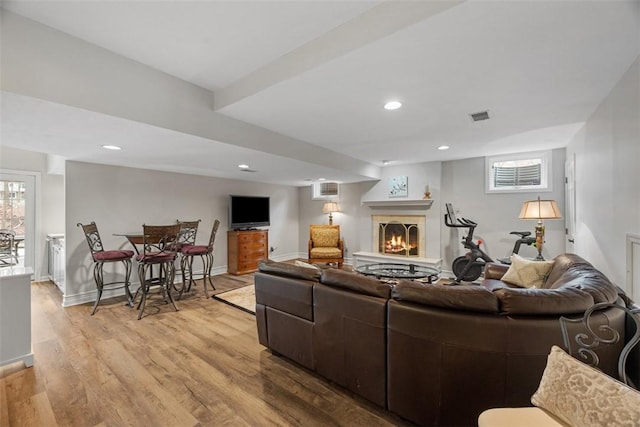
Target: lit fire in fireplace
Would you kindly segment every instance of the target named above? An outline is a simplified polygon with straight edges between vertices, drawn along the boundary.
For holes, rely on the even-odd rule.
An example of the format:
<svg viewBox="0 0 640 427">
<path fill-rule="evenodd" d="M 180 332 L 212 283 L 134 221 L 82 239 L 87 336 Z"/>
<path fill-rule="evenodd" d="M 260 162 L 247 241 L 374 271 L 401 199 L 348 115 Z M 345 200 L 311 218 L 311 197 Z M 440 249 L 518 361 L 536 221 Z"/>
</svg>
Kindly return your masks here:
<svg viewBox="0 0 640 427">
<path fill-rule="evenodd" d="M 391 239 L 386 241 L 385 248 L 385 253 L 397 253 L 406 251 L 407 246 L 403 237 L 404 236 L 392 235 Z"/>
</svg>

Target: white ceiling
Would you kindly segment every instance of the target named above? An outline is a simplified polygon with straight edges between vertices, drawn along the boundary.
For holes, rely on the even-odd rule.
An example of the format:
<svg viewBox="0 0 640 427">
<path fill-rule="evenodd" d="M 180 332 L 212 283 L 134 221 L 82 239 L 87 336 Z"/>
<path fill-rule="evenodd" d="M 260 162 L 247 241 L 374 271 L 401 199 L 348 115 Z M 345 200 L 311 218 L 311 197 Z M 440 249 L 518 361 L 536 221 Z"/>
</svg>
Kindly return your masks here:
<svg viewBox="0 0 640 427">
<path fill-rule="evenodd" d="M 380 166 L 385 159 L 395 165 L 564 147 L 640 53 L 640 1 L 390 1 L 260 1 L 11 1 L 2 3 L 4 8 L 212 91 L 216 112 L 295 139 Z M 294 185 L 322 176 L 345 183 L 361 180 L 362 176 L 318 162 L 304 161 L 237 146 L 228 141 L 213 141 L 85 110 L 5 93 L 2 102 L 3 144 L 57 154 L 73 159 Z M 94 150 L 95 142 L 105 143 L 132 138 L 140 143 L 124 156 Z M 402 109 L 390 112 L 382 109 L 383 103 L 392 97 L 404 102 Z M 468 114 L 488 109 L 491 120 L 474 123 Z M 237 172 L 237 163 L 249 163 L 256 173 Z M 85 147 L 87 134 L 92 135 L 92 147 Z M 142 142 L 153 143 L 153 156 Z M 452 147 L 447 151 L 436 150 L 443 143 Z M 185 148 L 176 158 L 175 145 Z"/>
</svg>

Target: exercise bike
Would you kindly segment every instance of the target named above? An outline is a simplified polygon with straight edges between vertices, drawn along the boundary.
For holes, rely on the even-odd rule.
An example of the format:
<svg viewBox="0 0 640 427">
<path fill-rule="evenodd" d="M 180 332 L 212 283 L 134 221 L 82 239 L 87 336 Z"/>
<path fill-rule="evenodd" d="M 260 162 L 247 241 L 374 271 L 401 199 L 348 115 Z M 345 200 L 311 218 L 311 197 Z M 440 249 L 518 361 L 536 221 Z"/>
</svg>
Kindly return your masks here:
<svg viewBox="0 0 640 427">
<path fill-rule="evenodd" d="M 468 234 L 461 240 L 464 248 L 470 250 L 466 254 L 458 257 L 452 262 L 452 270 L 455 276 L 455 282 L 459 283 L 462 281 L 473 281 L 479 278 L 483 271 L 486 263 L 495 261 L 479 246 L 483 243 L 479 239 L 477 243 L 473 241 L 473 233 L 478 223 L 465 218 L 456 218 L 455 211 L 450 203 L 446 203 L 445 223 L 448 227 L 457 228 L 468 228 Z M 515 243 L 512 253 L 517 254 L 522 244 L 530 245 L 536 241 L 535 237 L 530 237 L 531 232 L 527 231 L 522 232 L 514 231 L 510 233 L 521 237 Z M 497 261 L 507 264 L 510 264 L 510 258 L 504 258 Z"/>
</svg>

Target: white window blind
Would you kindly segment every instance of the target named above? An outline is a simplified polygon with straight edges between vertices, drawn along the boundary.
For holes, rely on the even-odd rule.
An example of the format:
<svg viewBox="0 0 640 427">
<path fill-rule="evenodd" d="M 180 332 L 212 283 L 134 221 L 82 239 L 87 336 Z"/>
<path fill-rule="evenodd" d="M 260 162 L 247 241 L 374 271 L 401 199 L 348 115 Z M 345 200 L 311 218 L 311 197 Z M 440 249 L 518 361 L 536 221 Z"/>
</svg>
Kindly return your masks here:
<svg viewBox="0 0 640 427">
<path fill-rule="evenodd" d="M 487 192 L 524 192 L 531 191 L 550 190 L 550 185 L 551 157 L 550 152 L 537 152 L 535 153 L 524 153 L 511 155 L 490 157 L 486 158 L 486 172 Z"/>
</svg>

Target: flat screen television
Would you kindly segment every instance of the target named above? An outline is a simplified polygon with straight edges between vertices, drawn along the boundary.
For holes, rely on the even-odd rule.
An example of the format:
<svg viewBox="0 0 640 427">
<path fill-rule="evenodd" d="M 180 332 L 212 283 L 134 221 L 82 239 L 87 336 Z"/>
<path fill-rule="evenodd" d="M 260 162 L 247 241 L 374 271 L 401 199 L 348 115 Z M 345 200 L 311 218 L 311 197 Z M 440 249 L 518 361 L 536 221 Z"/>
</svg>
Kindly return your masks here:
<svg viewBox="0 0 640 427">
<path fill-rule="evenodd" d="M 252 196 L 230 195 L 229 206 L 229 229 L 248 229 L 270 225 L 270 198 L 267 196 Z"/>
</svg>

